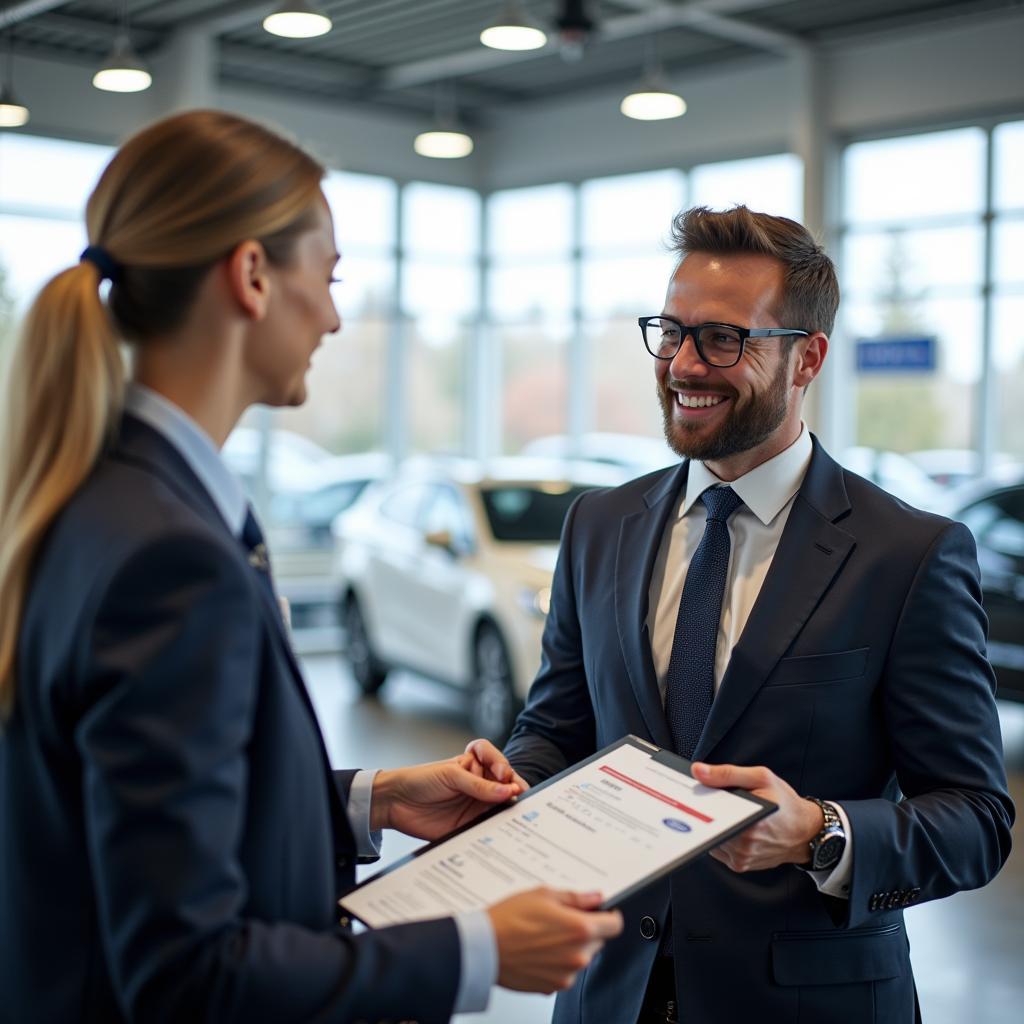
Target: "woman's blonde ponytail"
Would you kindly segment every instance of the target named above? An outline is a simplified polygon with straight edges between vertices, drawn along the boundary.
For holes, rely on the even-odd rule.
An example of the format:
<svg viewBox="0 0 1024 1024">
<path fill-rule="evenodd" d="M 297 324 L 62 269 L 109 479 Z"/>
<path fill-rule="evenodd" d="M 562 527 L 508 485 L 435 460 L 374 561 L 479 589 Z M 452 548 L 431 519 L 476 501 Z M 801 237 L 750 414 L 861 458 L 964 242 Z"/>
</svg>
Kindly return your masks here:
<svg viewBox="0 0 1024 1024">
<path fill-rule="evenodd" d="M 14 702 L 17 643 L 30 575 L 39 543 L 52 521 L 90 471 L 119 414 L 123 399 L 124 377 L 121 353 L 109 316 L 99 297 L 99 271 L 91 263 L 82 263 L 57 275 L 44 287 L 29 310 L 11 359 L 4 401 L 4 420 L 0 436 L 0 594 L 3 598 L 0 616 L 0 720 L 9 716 Z"/>
</svg>

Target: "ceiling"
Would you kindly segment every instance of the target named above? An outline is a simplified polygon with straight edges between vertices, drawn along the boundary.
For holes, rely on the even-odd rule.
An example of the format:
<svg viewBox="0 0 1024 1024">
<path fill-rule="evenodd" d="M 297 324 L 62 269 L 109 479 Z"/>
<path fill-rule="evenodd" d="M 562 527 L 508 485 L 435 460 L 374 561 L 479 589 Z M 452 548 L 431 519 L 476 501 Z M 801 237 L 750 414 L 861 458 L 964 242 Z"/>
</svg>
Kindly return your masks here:
<svg viewBox="0 0 1024 1024">
<path fill-rule="evenodd" d="M 209 32 L 217 41 L 218 78 L 225 84 L 362 105 L 383 110 L 425 113 L 454 102 L 467 123 L 481 123 L 494 111 L 636 82 L 652 55 L 672 74 L 766 57 L 780 59 L 789 54 L 891 30 L 905 30 L 1024 7 L 1024 0 L 623 0 L 583 0 L 584 11 L 596 25 L 580 50 L 553 28 L 567 0 L 523 0 L 530 18 L 549 31 L 549 44 L 541 50 L 519 55 L 491 50 L 479 44 L 479 33 L 499 12 L 502 0 L 319 0 L 317 7 L 333 19 L 332 32 L 310 40 L 288 40 L 269 35 L 260 22 L 277 4 L 250 0 L 128 0 L 129 21 L 134 48 L 150 61 L 179 30 Z M 0 0 L 0 26 L 13 33 L 13 52 L 96 66 L 108 54 L 120 17 L 122 0 Z"/>
</svg>

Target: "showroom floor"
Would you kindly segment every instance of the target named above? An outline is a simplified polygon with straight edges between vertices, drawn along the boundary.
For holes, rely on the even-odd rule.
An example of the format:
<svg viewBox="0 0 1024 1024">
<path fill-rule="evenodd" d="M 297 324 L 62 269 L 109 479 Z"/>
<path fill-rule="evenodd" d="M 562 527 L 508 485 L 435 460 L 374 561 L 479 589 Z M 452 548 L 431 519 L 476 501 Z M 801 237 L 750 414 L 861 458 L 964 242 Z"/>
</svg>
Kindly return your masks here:
<svg viewBox="0 0 1024 1024">
<path fill-rule="evenodd" d="M 1019 820 L 1014 833 L 1018 844 L 1001 874 L 989 887 L 916 908 L 906 915 L 925 1024 L 1009 1024 L 1020 1019 L 1020 1008 L 1024 1000 L 1024 974 L 1020 967 L 1024 953 L 1024 849 L 1020 849 L 1024 828 Z M 457 695 L 408 675 L 398 673 L 388 681 L 379 701 L 360 699 L 346 667 L 337 654 L 306 656 L 303 661 L 332 762 L 339 767 L 388 767 L 447 757 L 462 750 L 470 735 L 461 715 Z M 457 1017 L 459 1024 L 541 1024 L 550 1018 L 551 999 L 496 990 L 487 1013 Z M 1024 815 L 1024 707 L 1004 703 L 1000 708 L 1011 790 Z M 418 843 L 390 833 L 385 838 L 384 856 L 387 862 L 408 852 Z"/>
</svg>

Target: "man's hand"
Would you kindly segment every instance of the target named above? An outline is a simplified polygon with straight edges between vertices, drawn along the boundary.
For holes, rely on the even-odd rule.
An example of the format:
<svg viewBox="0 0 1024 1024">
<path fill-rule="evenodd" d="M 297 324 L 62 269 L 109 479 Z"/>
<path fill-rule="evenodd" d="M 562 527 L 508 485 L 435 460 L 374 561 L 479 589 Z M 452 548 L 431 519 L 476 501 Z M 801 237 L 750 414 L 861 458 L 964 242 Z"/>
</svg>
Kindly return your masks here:
<svg viewBox="0 0 1024 1024">
<path fill-rule="evenodd" d="M 710 855 L 737 872 L 764 870 L 787 864 L 805 864 L 809 859 L 809 841 L 823 828 L 823 814 L 816 804 L 802 797 L 785 782 L 765 767 L 741 767 L 727 764 L 715 765 L 694 762 L 691 767 L 693 777 L 707 786 L 718 788 L 733 787 L 748 790 L 754 795 L 776 803 L 778 810 L 711 851 Z"/>
<path fill-rule="evenodd" d="M 445 835 L 476 817 L 490 806 L 502 803 L 524 792 L 529 786 L 511 767 L 502 754 L 489 741 L 478 739 L 470 743 L 463 754 L 450 759 L 407 768 L 378 772 L 374 780 L 371 804 L 371 829 L 393 828 L 418 838 L 435 839 Z"/>
<path fill-rule="evenodd" d="M 488 911 L 495 933 L 499 958 L 499 984 L 510 989 L 548 994 L 571 986 L 580 970 L 585 968 L 607 939 L 619 934 L 624 926 L 619 911 L 597 912 L 602 899 L 599 893 L 583 894 L 539 888 L 509 898 L 491 907 Z"/>
</svg>

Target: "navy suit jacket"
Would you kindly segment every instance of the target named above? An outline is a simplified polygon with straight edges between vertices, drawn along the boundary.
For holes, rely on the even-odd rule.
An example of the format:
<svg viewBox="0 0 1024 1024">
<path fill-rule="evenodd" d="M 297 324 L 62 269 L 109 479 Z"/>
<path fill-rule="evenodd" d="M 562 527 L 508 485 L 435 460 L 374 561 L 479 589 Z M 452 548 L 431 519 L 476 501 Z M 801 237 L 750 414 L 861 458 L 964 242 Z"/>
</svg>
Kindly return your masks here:
<svg viewBox="0 0 1024 1024">
<path fill-rule="evenodd" d="M 1008 856 L 1013 809 L 1008 798 L 973 538 L 964 526 L 911 508 L 837 465 L 815 441 L 812 458 L 756 604 L 732 653 L 694 759 L 770 768 L 801 793 L 842 802 L 853 834 L 853 869 L 848 902 L 821 894 L 810 877 L 792 866 L 739 874 L 707 856 L 632 897 L 624 904 L 625 928 L 557 1002 L 556 1022 L 635 1022 L 660 939 L 642 939 L 640 921 L 647 916 L 664 929 L 670 902 L 680 1020 L 685 1024 L 895 1022 L 913 1021 L 915 1000 L 902 907 L 986 884 Z M 660 698 L 646 623 L 651 573 L 663 534 L 689 469 L 686 463 L 618 487 L 582 495 L 567 517 L 544 637 L 541 669 L 505 753 L 529 781 L 538 782 L 629 732 L 671 749 L 671 737 Z"/>
<path fill-rule="evenodd" d="M 352 935 L 340 926 L 336 899 L 354 882 L 355 845 L 344 807 L 352 773 L 332 773 L 308 695 L 282 627 L 279 609 L 199 482 L 172 446 L 148 426 L 126 416 L 119 439 L 58 517 L 37 557 L 20 635 L 16 709 L 0 740 L 0 1020 L 15 1022 L 215 1021 L 328 1022 L 387 1019 L 449 1020 L 459 978 L 458 935 L 451 919 Z"/>
</svg>

